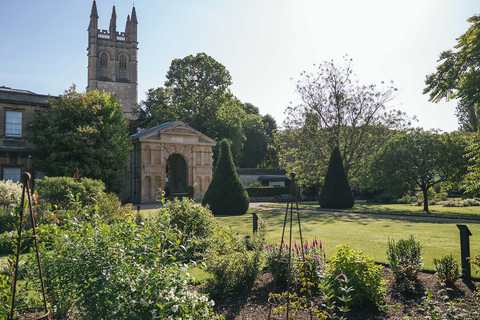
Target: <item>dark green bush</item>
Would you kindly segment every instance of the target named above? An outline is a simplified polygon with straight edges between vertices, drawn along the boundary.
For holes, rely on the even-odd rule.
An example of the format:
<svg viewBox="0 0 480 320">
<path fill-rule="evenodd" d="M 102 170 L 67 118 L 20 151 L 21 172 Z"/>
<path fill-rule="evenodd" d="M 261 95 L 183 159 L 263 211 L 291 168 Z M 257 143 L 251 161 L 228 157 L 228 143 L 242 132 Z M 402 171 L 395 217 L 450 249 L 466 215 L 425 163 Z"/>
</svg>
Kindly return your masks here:
<svg viewBox="0 0 480 320">
<path fill-rule="evenodd" d="M 354 207 L 354 200 L 352 191 L 348 182 L 347 176 L 344 169 L 340 152 L 338 146 L 333 150 L 331 155 L 327 172 L 319 196 L 319 203 L 322 208 L 331 208 L 333 209 L 350 208 Z"/>
<path fill-rule="evenodd" d="M 440 281 L 445 283 L 445 284 L 450 286 L 453 285 L 460 276 L 459 265 L 458 263 L 452 255 L 448 255 L 438 259 L 434 258 L 434 263 L 436 271 L 436 274 Z"/>
<path fill-rule="evenodd" d="M 326 278 L 327 276 L 338 298 L 342 295 L 341 288 L 344 283 L 340 280 L 345 276 L 349 286 L 353 287 L 354 290 L 350 293 L 352 300 L 351 302 L 353 306 L 360 306 L 363 304 L 368 304 L 381 305 L 384 299 L 386 291 L 385 290 L 386 283 L 382 278 L 382 266 L 376 265 L 373 260 L 360 250 L 353 250 L 347 244 L 339 247 L 337 251 L 328 261 L 326 269 Z"/>
<path fill-rule="evenodd" d="M 94 202 L 94 199 L 104 192 L 105 186 L 103 182 L 99 180 L 93 180 L 88 178 L 84 178 L 79 181 L 75 181 L 74 178 L 68 177 L 47 177 L 36 181 L 36 189 L 40 199 L 56 205 L 63 205 L 69 202 L 69 195 L 71 194 L 76 198 L 84 205 L 89 204 Z"/>
<path fill-rule="evenodd" d="M 262 262 L 260 249 L 255 251 L 250 251 L 234 252 L 217 256 L 216 255 L 208 257 L 206 271 L 212 274 L 212 278 L 208 282 L 207 287 L 212 297 L 220 297 L 240 295 L 251 290 L 260 271 L 260 267 Z"/>
<path fill-rule="evenodd" d="M 0 254 L 11 254 L 15 251 L 13 251 L 14 247 L 13 248 L 12 234 L 9 232 L 5 232 L 1 234 L 0 235 Z"/>
<path fill-rule="evenodd" d="M 13 211 L 13 208 L 0 208 L 0 234 L 6 232 L 11 231 L 15 229 L 15 222 L 17 218 L 16 217 Z"/>
<path fill-rule="evenodd" d="M 238 177 L 231 153 L 230 146 L 226 140 L 220 142 L 220 153 L 216 168 L 211 182 L 202 200 L 202 205 L 209 205 L 213 214 L 236 215 L 241 215 L 246 213 L 249 207 L 249 197 L 243 185 Z"/>
<path fill-rule="evenodd" d="M 249 187 L 245 188 L 250 198 L 251 197 L 273 197 L 277 196 L 279 197 L 283 194 L 289 194 L 289 187 Z"/>
<path fill-rule="evenodd" d="M 412 234 L 409 239 L 401 239 L 397 242 L 393 239 L 389 239 L 387 253 L 387 259 L 397 284 L 405 291 L 414 291 L 416 281 L 423 265 L 421 255 L 422 248 L 419 242 L 416 242 Z"/>
</svg>

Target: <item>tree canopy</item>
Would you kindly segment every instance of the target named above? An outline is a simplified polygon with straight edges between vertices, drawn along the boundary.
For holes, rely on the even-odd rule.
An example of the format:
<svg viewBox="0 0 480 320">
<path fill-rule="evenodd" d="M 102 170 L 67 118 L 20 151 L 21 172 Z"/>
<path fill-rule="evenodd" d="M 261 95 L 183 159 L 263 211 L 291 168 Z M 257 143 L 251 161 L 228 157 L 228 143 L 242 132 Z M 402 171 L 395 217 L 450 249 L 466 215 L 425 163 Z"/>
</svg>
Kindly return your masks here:
<svg viewBox="0 0 480 320">
<path fill-rule="evenodd" d="M 461 129 L 466 131 L 475 132 L 479 130 L 480 108 L 480 16 L 473 16 L 467 20 L 471 25 L 469 29 L 457 39 L 457 45 L 453 48 L 456 50 L 448 50 L 441 53 L 438 61 L 440 62 L 435 73 L 430 74 L 426 77 L 424 93 L 429 93 L 429 100 L 433 102 L 438 102 L 442 100 L 458 99 L 456 113 Z"/>
<path fill-rule="evenodd" d="M 231 142 L 231 149 L 235 162 L 242 166 L 256 167 L 263 163 L 267 150 L 268 139 L 265 130 L 258 108 L 250 103 L 243 103 L 233 96 L 229 88 L 232 83 L 231 75 L 223 65 L 203 52 L 194 56 L 190 55 L 181 59 L 173 59 L 163 87 L 148 89 L 146 100 L 142 101 L 137 111 L 138 118 L 133 122 L 132 131 L 150 128 L 168 121 L 179 120 L 184 122 L 215 140 L 219 141 L 225 138 Z M 213 151 L 218 156 L 217 148 Z"/>
<path fill-rule="evenodd" d="M 82 177 L 102 180 L 109 191 L 119 191 L 122 187 L 122 182 L 126 172 L 130 149 L 128 134 L 127 121 L 123 114 L 121 105 L 114 95 L 105 93 L 101 94 L 97 91 L 86 93 L 77 93 L 73 86 L 57 99 L 53 99 L 49 101 L 50 108 L 37 115 L 29 125 L 31 132 L 30 141 L 34 143 L 34 152 L 37 158 L 36 169 L 41 171 L 48 176 L 66 176 L 71 177 L 78 174 Z"/>
<path fill-rule="evenodd" d="M 345 60 L 345 64 L 341 66 L 336 66 L 332 60 L 319 65 L 317 74 L 301 73 L 302 79 L 298 81 L 296 89 L 301 99 L 301 103 L 291 106 L 286 110 L 287 118 L 283 135 L 282 163 L 288 168 L 296 172 L 300 183 L 307 186 L 321 182 L 326 171 L 331 151 L 337 146 L 339 147 L 345 170 L 349 179 L 359 176 L 369 154 L 388 139 L 391 130 L 403 128 L 410 124 L 405 114 L 387 108 L 394 97 L 396 89 L 390 85 L 380 90 L 374 85 L 360 85 L 353 74 L 352 64 L 351 60 Z"/>
<path fill-rule="evenodd" d="M 466 137 L 458 133 L 446 133 L 442 134 L 432 131 L 425 131 L 421 129 L 414 129 L 400 132 L 394 136 L 372 156 L 369 172 L 372 186 L 382 189 L 401 196 L 410 191 L 422 191 L 424 199 L 424 210 L 428 212 L 428 200 L 427 191 L 433 186 L 443 182 L 460 182 L 466 173 L 467 161 L 465 157 L 465 148 L 468 144 Z"/>
</svg>

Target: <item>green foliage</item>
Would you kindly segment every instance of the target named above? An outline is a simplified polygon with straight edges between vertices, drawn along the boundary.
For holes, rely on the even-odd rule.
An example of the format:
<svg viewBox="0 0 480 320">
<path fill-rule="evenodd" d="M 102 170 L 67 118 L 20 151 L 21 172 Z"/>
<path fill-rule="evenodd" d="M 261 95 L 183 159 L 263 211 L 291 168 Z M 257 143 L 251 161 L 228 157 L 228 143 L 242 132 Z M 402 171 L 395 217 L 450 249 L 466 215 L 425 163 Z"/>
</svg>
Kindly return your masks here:
<svg viewBox="0 0 480 320">
<path fill-rule="evenodd" d="M 469 29 L 457 39 L 457 44 L 454 51 L 450 50 L 442 52 L 439 59 L 439 64 L 435 73 L 428 75 L 425 82 L 426 86 L 424 90 L 424 94 L 429 93 L 429 101 L 438 102 L 445 98 L 447 101 L 451 99 L 458 99 L 456 114 L 459 120 L 460 128 L 466 131 L 474 132 L 478 131 L 480 122 L 479 105 L 480 100 L 477 92 L 478 84 L 478 63 L 480 56 L 480 48 L 479 44 L 480 34 L 480 16 L 474 15 L 467 20 L 471 25 Z"/>
<path fill-rule="evenodd" d="M 385 282 L 382 278 L 382 267 L 374 263 L 373 259 L 369 258 L 363 251 L 351 249 L 347 244 L 339 247 L 337 251 L 328 261 L 325 272 L 327 277 L 333 282 L 333 287 L 337 297 L 341 296 L 342 281 L 339 281 L 340 277 L 346 277 L 348 283 L 354 290 L 351 294 L 351 306 L 360 306 L 363 304 L 370 304 L 379 305 L 383 303 L 385 293 Z"/>
<path fill-rule="evenodd" d="M 265 131 L 262 119 L 258 114 L 247 114 L 242 124 L 244 135 L 246 139 L 243 146 L 242 155 L 237 165 L 242 168 L 258 168 L 263 162 L 267 153 L 268 137 Z"/>
<path fill-rule="evenodd" d="M 78 196 L 78 201 L 85 205 L 93 203 L 98 196 L 102 195 L 105 189 L 105 186 L 101 180 L 95 180 L 87 178 L 84 178 L 79 181 L 75 181 L 75 179 L 70 177 L 46 177 L 43 179 L 38 179 L 36 182 L 36 189 L 39 195 L 40 199 L 47 201 L 52 204 L 61 206 L 68 203 L 70 195 L 73 195 L 76 199 Z"/>
<path fill-rule="evenodd" d="M 466 191 L 472 193 L 476 195 L 480 194 L 480 158 L 477 156 L 480 152 L 480 133 L 478 133 L 473 137 L 473 141 L 470 144 L 466 149 L 468 153 L 464 156 L 468 158 L 469 164 L 468 171 L 465 177 L 464 181 L 465 185 L 464 187 Z"/>
<path fill-rule="evenodd" d="M 14 249 L 13 246 L 13 242 L 12 238 L 13 234 L 10 232 L 5 232 L 0 234 L 0 254 L 12 254 Z"/>
<path fill-rule="evenodd" d="M 6 181 L 2 180 L 0 182 L 0 206 L 4 207 L 18 204 L 21 200 L 22 189 L 22 185 L 18 183 L 14 183 L 11 179 Z"/>
<path fill-rule="evenodd" d="M 296 171 L 299 184 L 308 186 L 321 183 L 327 168 L 330 154 L 336 145 L 340 147 L 344 167 L 349 179 L 359 179 L 362 174 L 364 164 L 372 152 L 385 142 L 393 131 L 409 126 L 409 122 L 405 115 L 395 110 L 387 110 L 389 102 L 394 98 L 396 89 L 392 86 L 378 88 L 374 85 L 362 85 L 355 79 L 351 59 L 345 59 L 344 64 L 339 66 L 332 61 L 327 61 L 318 65 L 317 74 L 303 72 L 297 84 L 296 90 L 300 97 L 300 103 L 286 109 L 287 118 L 281 140 L 281 165 L 288 171 Z"/>
<path fill-rule="evenodd" d="M 157 215 L 149 219 L 146 224 L 138 224 L 129 217 L 118 223 L 106 224 L 94 216 L 90 220 L 80 223 L 72 223 L 68 229 L 58 230 L 51 250 L 43 252 L 44 277 L 49 303 L 66 317 L 78 307 L 84 319 L 149 319 L 154 318 L 217 319 L 212 310 L 213 302 L 203 295 L 189 289 L 182 268 L 186 268 L 180 263 L 184 258 L 184 252 L 179 245 L 181 233 L 171 228 L 168 215 L 159 211 Z"/>
<path fill-rule="evenodd" d="M 131 215 L 133 210 L 131 204 L 127 204 L 123 205 L 116 194 L 112 193 L 103 193 L 103 192 L 98 195 L 96 205 L 94 208 L 97 214 L 102 217 L 105 221 L 110 222 L 120 220 Z"/>
<path fill-rule="evenodd" d="M 49 102 L 50 107 L 38 115 L 29 125 L 32 133 L 29 139 L 34 143 L 34 149 L 37 160 L 36 168 L 49 176 L 73 176 L 78 173 L 80 177 L 85 177 L 93 179 L 100 179 L 105 182 L 107 190 L 116 192 L 121 189 L 130 154 L 130 147 L 127 128 L 127 121 L 123 114 L 122 106 L 114 95 L 105 93 L 101 94 L 97 91 L 85 93 L 77 93 L 73 86 L 57 99 L 52 98 Z"/>
<path fill-rule="evenodd" d="M 15 226 L 16 216 L 14 213 L 13 208 L 0 208 L 0 234 L 2 233 L 11 231 L 15 229 Z"/>
<path fill-rule="evenodd" d="M 193 197 L 195 193 L 195 190 L 193 186 L 188 186 L 187 188 L 187 192 L 189 197 Z"/>
<path fill-rule="evenodd" d="M 341 209 L 354 207 L 354 200 L 352 191 L 348 182 L 347 176 L 344 169 L 339 148 L 336 146 L 332 151 L 328 168 L 319 196 L 319 203 L 322 208 Z"/>
<path fill-rule="evenodd" d="M 476 206 L 480 206 L 480 201 L 473 199 L 453 200 L 454 199 L 440 202 L 441 205 L 445 207 L 465 207 Z"/>
<path fill-rule="evenodd" d="M 6 319 L 10 311 L 12 301 L 12 297 L 11 286 L 13 281 L 11 277 L 9 275 L 5 275 L 0 273 L 0 319 Z"/>
<path fill-rule="evenodd" d="M 290 272 L 290 280 L 293 282 L 302 281 L 300 278 L 304 281 L 308 281 L 314 284 L 318 283 L 318 276 L 317 274 L 324 265 L 324 261 L 325 253 L 323 249 L 323 243 L 314 238 L 310 245 L 306 240 L 303 246 L 299 245 L 294 241 L 292 247 L 283 242 L 280 247 L 276 243 L 274 247 L 266 245 L 266 265 L 271 275 L 275 278 L 278 283 L 287 283 L 289 279 L 288 277 Z M 290 271 L 289 273 L 288 266 L 289 254 L 290 256 Z M 308 266 L 302 266 L 308 259 Z M 310 269 L 310 273 L 306 271 Z"/>
<path fill-rule="evenodd" d="M 170 226 L 181 233 L 181 244 L 186 249 L 188 259 L 196 259 L 198 254 L 203 254 L 213 241 L 217 241 L 214 238 L 218 231 L 219 227 L 212 214 L 209 209 L 195 204 L 194 200 L 185 199 L 181 201 L 177 199 L 173 201 L 167 201 L 163 211 L 169 216 Z"/>
<path fill-rule="evenodd" d="M 260 267 L 262 262 L 260 250 L 249 251 L 243 250 L 239 252 L 233 252 L 222 255 L 211 255 L 207 258 L 206 265 L 206 271 L 212 274 L 212 278 L 208 281 L 207 288 L 213 297 L 220 297 L 240 295 L 251 290 L 260 271 Z"/>
<path fill-rule="evenodd" d="M 409 239 L 401 239 L 397 242 L 393 239 L 389 239 L 387 253 L 387 260 L 396 280 L 396 284 L 405 291 L 414 291 L 417 278 L 423 266 L 422 259 L 422 247 L 419 242 L 418 243 L 412 234 Z"/>
<path fill-rule="evenodd" d="M 434 263 L 436 271 L 436 274 L 440 281 L 444 283 L 448 286 L 453 285 L 460 276 L 459 264 L 452 255 L 448 255 L 438 259 L 434 258 Z"/>
<path fill-rule="evenodd" d="M 213 139 L 218 141 L 224 138 L 232 140 L 232 152 L 236 160 L 240 157 L 244 139 L 242 123 L 246 115 L 241 103 L 233 97 L 229 89 L 232 82 L 230 74 L 223 65 L 205 53 L 199 53 L 195 55 L 190 55 L 180 59 L 173 60 L 167 73 L 164 87 L 148 89 L 146 100 L 139 106 L 137 113 L 138 118 L 133 124 L 132 132 L 138 128 L 147 129 L 169 121 L 180 120 Z"/>
<path fill-rule="evenodd" d="M 263 186 L 265 187 L 247 187 L 245 188 L 247 192 L 250 197 L 271 197 L 280 196 L 283 194 L 289 194 L 289 187 L 269 187 Z"/>
<path fill-rule="evenodd" d="M 202 200 L 202 205 L 204 206 L 209 205 L 213 214 L 222 214 L 241 215 L 247 212 L 249 205 L 249 197 L 238 176 L 233 161 L 229 145 L 227 141 L 223 140 L 220 144 L 220 156 L 211 182 Z"/>
<path fill-rule="evenodd" d="M 448 133 L 440 134 L 434 131 L 425 131 L 421 129 L 414 129 L 397 133 L 372 156 L 369 167 L 372 187 L 378 188 L 400 196 L 410 191 L 420 190 L 423 196 L 424 210 L 428 212 L 428 190 L 434 186 L 446 182 L 462 181 L 467 169 L 467 163 L 464 156 L 468 138 L 457 133 Z"/>
</svg>

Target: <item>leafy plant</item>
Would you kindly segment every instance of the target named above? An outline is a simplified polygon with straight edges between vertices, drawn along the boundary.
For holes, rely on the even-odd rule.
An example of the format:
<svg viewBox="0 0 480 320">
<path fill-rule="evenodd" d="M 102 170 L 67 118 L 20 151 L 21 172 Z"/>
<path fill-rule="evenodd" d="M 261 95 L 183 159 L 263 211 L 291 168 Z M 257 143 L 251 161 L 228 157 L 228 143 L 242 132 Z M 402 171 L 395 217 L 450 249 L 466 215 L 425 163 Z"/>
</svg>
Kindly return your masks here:
<svg viewBox="0 0 480 320">
<path fill-rule="evenodd" d="M 312 262 L 314 268 L 312 272 L 317 272 L 319 268 L 323 266 L 323 262 L 325 255 L 322 242 L 320 242 L 315 238 L 310 245 L 307 240 L 303 246 L 303 247 L 295 242 L 292 247 L 291 247 L 283 241 L 280 248 L 277 244 L 273 247 L 266 245 L 266 264 L 271 275 L 280 283 L 288 283 L 288 259 L 290 254 L 291 265 L 290 272 L 290 280 L 294 281 L 298 278 L 300 265 L 304 262 L 303 255 Z M 310 276 L 313 280 L 314 275 Z"/>
<path fill-rule="evenodd" d="M 9 314 L 12 301 L 12 291 L 11 293 L 12 278 L 8 275 L 0 274 L 0 319 L 6 319 L 8 314 Z"/>
<path fill-rule="evenodd" d="M 18 204 L 21 200 L 22 185 L 18 183 L 16 183 L 11 180 L 3 181 L 5 180 L 0 180 L 0 206 L 7 207 L 16 204 Z"/>
<path fill-rule="evenodd" d="M 99 180 L 95 180 L 84 178 L 79 181 L 75 181 L 75 179 L 70 177 L 46 177 L 43 179 L 36 180 L 36 189 L 41 199 L 45 200 L 54 205 L 64 205 L 69 203 L 69 195 L 73 194 L 74 198 L 78 197 L 78 201 L 84 205 L 91 204 L 97 196 L 101 195 L 105 191 L 105 186 L 103 182 Z"/>
<path fill-rule="evenodd" d="M 434 259 L 435 268 L 436 270 L 436 274 L 440 281 L 445 283 L 447 285 L 453 285 L 460 276 L 459 265 L 458 263 L 452 255 L 448 255 L 438 259 Z"/>
<path fill-rule="evenodd" d="M 348 279 L 348 283 L 354 290 L 351 294 L 351 306 L 359 306 L 363 304 L 369 304 L 380 305 L 383 301 L 386 293 L 385 288 L 386 283 L 382 278 L 382 266 L 376 265 L 372 259 L 366 255 L 363 251 L 351 249 L 347 244 L 339 247 L 336 253 L 329 259 L 328 259 L 325 276 L 328 277 L 337 298 L 341 296 L 342 281 L 340 281 L 341 277 Z"/>
<path fill-rule="evenodd" d="M 13 211 L 13 208 L 0 208 L 0 233 L 11 231 L 15 229 L 15 225 L 16 217 Z"/>
<path fill-rule="evenodd" d="M 422 248 L 419 242 L 416 242 L 412 234 L 409 239 L 401 239 L 397 242 L 393 239 L 389 239 L 387 253 L 387 258 L 391 269 L 394 275 L 397 284 L 405 291 L 413 291 L 415 288 L 415 283 L 423 265 L 421 256 L 422 252 Z"/>
</svg>

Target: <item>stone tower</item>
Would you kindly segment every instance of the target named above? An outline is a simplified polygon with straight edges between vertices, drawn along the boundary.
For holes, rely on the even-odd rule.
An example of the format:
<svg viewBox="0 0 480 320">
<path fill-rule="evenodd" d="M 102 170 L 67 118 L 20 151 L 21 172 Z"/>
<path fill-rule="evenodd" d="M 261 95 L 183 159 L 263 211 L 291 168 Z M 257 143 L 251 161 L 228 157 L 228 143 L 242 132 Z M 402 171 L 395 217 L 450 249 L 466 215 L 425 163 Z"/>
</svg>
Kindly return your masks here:
<svg viewBox="0 0 480 320">
<path fill-rule="evenodd" d="M 126 23 L 125 32 L 117 32 L 115 4 L 113 7 L 109 30 L 102 30 L 98 29 L 98 17 L 96 1 L 94 0 L 92 6 L 88 31 L 88 81 L 87 92 L 96 90 L 114 93 L 121 102 L 126 117 L 132 119 L 134 116 L 133 111 L 137 104 L 138 94 L 137 69 L 137 20 L 135 7 L 132 8 L 131 18 L 128 14 Z"/>
</svg>

